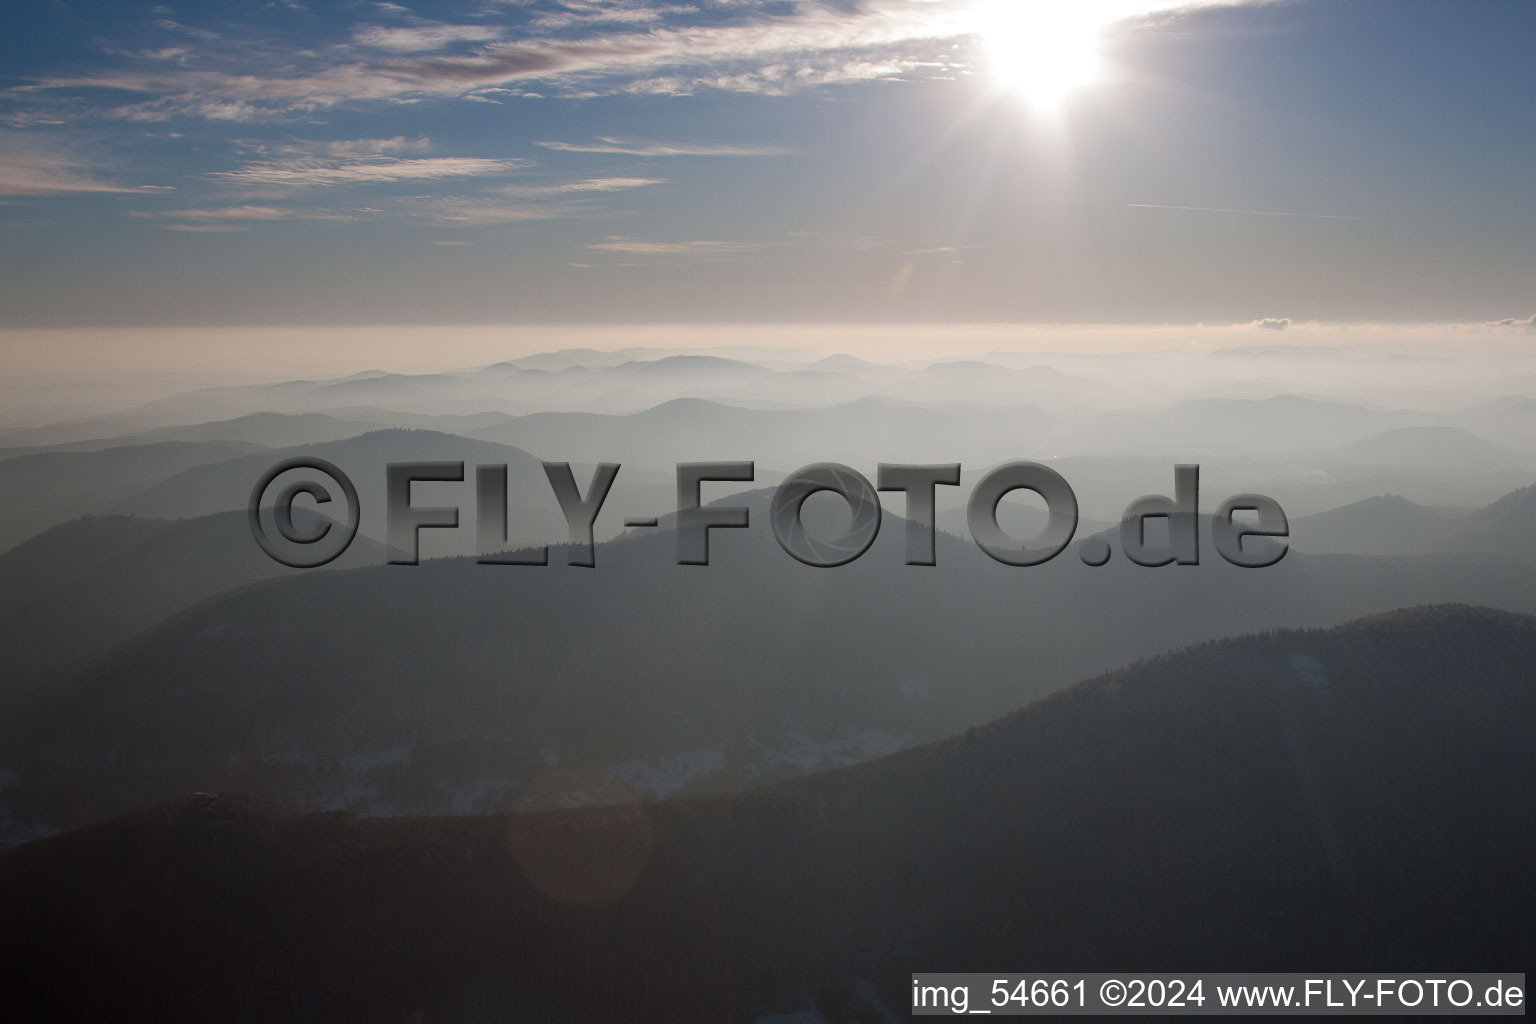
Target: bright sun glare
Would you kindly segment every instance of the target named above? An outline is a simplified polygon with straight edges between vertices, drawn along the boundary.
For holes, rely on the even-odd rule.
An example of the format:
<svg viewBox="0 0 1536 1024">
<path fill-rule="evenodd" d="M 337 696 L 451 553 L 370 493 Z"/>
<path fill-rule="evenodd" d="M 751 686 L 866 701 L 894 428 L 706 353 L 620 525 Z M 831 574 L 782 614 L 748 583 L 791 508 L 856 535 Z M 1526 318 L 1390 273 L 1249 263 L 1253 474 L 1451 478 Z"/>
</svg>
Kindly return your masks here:
<svg viewBox="0 0 1536 1024">
<path fill-rule="evenodd" d="M 1044 3 L 1037 0 L 993 0 L 981 10 L 980 35 L 987 51 L 991 75 L 1004 87 L 1017 92 L 1040 110 L 1056 110 L 1071 92 L 1094 81 L 1100 73 L 1099 36 L 1103 23 L 1088 2 Z"/>
</svg>

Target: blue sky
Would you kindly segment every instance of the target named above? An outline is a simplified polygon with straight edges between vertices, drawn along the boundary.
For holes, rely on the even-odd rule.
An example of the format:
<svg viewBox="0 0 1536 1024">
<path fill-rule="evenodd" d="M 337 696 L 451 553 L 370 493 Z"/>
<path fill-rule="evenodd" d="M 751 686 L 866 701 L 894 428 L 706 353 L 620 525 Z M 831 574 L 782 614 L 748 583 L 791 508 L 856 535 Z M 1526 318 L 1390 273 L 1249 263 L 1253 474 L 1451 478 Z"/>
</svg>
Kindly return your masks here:
<svg viewBox="0 0 1536 1024">
<path fill-rule="evenodd" d="M 8 6 L 0 90 L 0 326 L 72 325 L 588 322 L 1246 322 L 1268 317 L 1345 322 L 1488 321 L 1531 316 L 1536 288 L 1535 3 L 1346 0 L 1186 6 L 1160 0 L 1035 4 L 1020 0 L 482 2 L 472 3 L 22 3 Z M 1090 40 L 1097 69 L 1035 72 Z"/>
</svg>

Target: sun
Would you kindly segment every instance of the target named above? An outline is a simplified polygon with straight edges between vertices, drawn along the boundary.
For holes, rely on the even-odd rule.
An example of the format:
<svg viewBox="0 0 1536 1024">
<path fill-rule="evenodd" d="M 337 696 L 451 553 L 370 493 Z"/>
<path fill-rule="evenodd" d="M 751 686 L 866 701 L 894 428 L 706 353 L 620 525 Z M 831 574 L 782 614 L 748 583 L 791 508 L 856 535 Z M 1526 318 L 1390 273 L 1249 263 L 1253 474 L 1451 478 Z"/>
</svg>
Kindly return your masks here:
<svg viewBox="0 0 1536 1024">
<path fill-rule="evenodd" d="M 1093 10 L 1094 4 L 1079 2 L 1044 2 L 1040 0 L 993 0 L 980 8 L 979 34 L 986 51 L 991 75 L 1003 87 L 1017 93 L 1042 111 L 1056 111 L 1070 93 L 1095 81 L 1100 75 L 1100 34 L 1104 23 Z"/>
</svg>

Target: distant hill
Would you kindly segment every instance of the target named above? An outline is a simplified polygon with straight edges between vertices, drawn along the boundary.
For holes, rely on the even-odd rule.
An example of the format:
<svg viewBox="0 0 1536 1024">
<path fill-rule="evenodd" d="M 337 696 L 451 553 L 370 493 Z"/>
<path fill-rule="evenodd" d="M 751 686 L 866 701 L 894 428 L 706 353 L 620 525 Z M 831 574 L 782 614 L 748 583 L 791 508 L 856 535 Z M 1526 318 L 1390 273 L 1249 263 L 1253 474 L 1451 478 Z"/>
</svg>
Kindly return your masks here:
<svg viewBox="0 0 1536 1024">
<path fill-rule="evenodd" d="M 0 493 L 7 497 L 0 505 L 0 552 L 56 524 L 85 515 L 106 513 L 131 495 L 193 467 L 228 460 L 263 450 L 262 445 L 234 441 L 168 441 L 84 452 L 49 451 L 20 455 L 0 462 Z"/>
<path fill-rule="evenodd" d="M 172 423 L 193 423 L 257 413 L 298 414 L 316 412 L 329 413 L 346 407 L 373 406 L 420 413 L 483 412 L 501 408 L 494 389 L 478 385 L 471 376 L 462 374 L 423 374 L 371 373 L 335 379 L 282 381 L 275 383 L 203 389 L 175 394 L 143 405 L 135 413 Z"/>
<path fill-rule="evenodd" d="M 635 349 L 608 353 L 581 350 L 547 353 L 460 372 L 417 374 L 372 372 L 334 379 L 290 381 L 189 391 L 151 401 L 128 415 L 86 423 L 4 433 L 5 444 L 18 445 L 82 440 L 180 424 L 191 424 L 253 414 L 324 414 L 339 416 L 344 410 L 363 407 L 416 416 L 510 414 L 538 411 L 634 412 L 681 397 L 708 398 L 744 404 L 807 405 L 839 404 L 882 395 L 918 403 L 968 402 L 1004 405 L 1026 402 L 1060 408 L 1105 399 L 1105 382 L 1036 364 L 1017 368 L 965 360 L 916 367 L 878 364 L 842 356 L 819 361 L 745 349 L 734 350 L 735 357 L 700 353 L 668 354 L 653 350 Z M 760 355 L 772 366 L 752 361 Z"/>
<path fill-rule="evenodd" d="M 1459 428 L 1443 426 L 1416 426 L 1400 428 L 1352 442 L 1336 449 L 1332 454 L 1338 458 L 1373 466 L 1455 466 L 1463 469 L 1475 467 L 1486 469 L 1530 469 L 1531 465 L 1524 456 L 1506 447 Z"/>
<path fill-rule="evenodd" d="M 679 379 L 690 380 L 698 378 L 717 380 L 723 377 L 749 377 L 765 375 L 773 372 L 764 367 L 740 360 L 708 355 L 693 355 L 689 354 L 627 361 L 607 368 L 609 373 L 617 377 L 659 377 L 674 375 Z"/>
<path fill-rule="evenodd" d="M 591 367 L 613 365 L 636 358 L 642 358 L 645 354 L 634 350 L 611 352 L 588 348 L 575 348 L 535 354 L 485 368 L 481 373 L 498 371 L 505 368 L 517 369 L 521 368 L 557 371 L 576 365 Z"/>
<path fill-rule="evenodd" d="M 955 461 L 957 446 L 967 440 L 968 428 L 961 418 L 897 402 L 870 399 L 822 408 L 787 410 L 751 409 L 698 399 L 676 399 L 635 414 L 617 415 L 582 413 L 540 413 L 519 417 L 473 433 L 475 438 L 515 445 L 548 458 L 662 466 L 670 470 L 678 461 L 751 460 L 786 472 L 815 461 L 873 462 L 884 456 L 889 461 L 915 462 L 926 459 Z"/>
<path fill-rule="evenodd" d="M 389 424 L 383 422 L 374 424 L 345 420 L 319 413 L 288 415 L 269 413 L 256 413 L 232 419 L 182 426 L 163 427 L 130 434 L 72 441 L 37 447 L 0 449 L 0 461 L 41 451 L 94 451 L 131 445 L 139 445 L 168 441 L 223 441 L 244 442 L 270 448 L 338 440 L 358 435 Z"/>
<path fill-rule="evenodd" d="M 345 420 L 321 413 L 286 415 L 271 413 L 257 413 L 230 420 L 163 428 L 145 435 L 152 440 L 235 440 L 256 443 L 268 448 L 280 448 L 348 439 L 385 425 Z"/>
<path fill-rule="evenodd" d="M 844 353 L 837 353 L 818 360 L 810 364 L 809 368 L 817 370 L 845 373 L 856 375 L 887 376 L 901 372 L 896 367 L 870 361 Z"/>
<path fill-rule="evenodd" d="M 436 487 L 439 498 L 416 497 L 417 504 L 455 500 L 461 509 L 459 530 L 450 535 L 442 531 L 424 531 L 422 549 L 431 554 L 475 552 L 475 466 L 483 464 L 507 464 L 509 485 L 508 525 L 515 543 L 565 539 L 568 529 L 538 460 L 524 450 L 434 431 L 388 429 L 327 443 L 272 450 L 194 467 L 120 501 L 113 511 L 153 518 L 192 516 L 245 508 L 252 488 L 266 469 L 289 457 L 312 456 L 330 461 L 352 478 L 360 496 L 362 533 L 382 541 L 386 534 L 385 480 L 388 463 L 424 461 L 464 461 L 464 483 L 424 485 L 416 489 Z"/>
<path fill-rule="evenodd" d="M 158 520 L 119 516 L 87 517 L 56 526 L 0 555 L 0 633 L 5 637 L 6 675 L 0 686 L 0 704 L 93 660 L 130 637 L 214 594 L 273 576 L 301 574 L 268 558 L 253 542 L 245 511 L 174 520 Z M 345 568 L 385 562 L 384 547 L 360 535 L 330 567 Z M 294 509 L 295 524 L 305 531 L 313 514 Z"/>
<path fill-rule="evenodd" d="M 1139 417 L 1146 435 L 1165 444 L 1199 444 L 1211 446 L 1206 450 L 1226 450 L 1251 456 L 1279 451 L 1336 448 L 1343 437 L 1355 439 L 1403 426 L 1417 425 L 1429 419 L 1427 414 L 1410 412 L 1385 412 L 1346 403 L 1289 395 L 1281 395 L 1263 399 L 1198 398 L 1180 402 L 1163 412 Z"/>
<path fill-rule="evenodd" d="M 1298 549 L 1310 552 L 1385 555 L 1412 555 L 1455 552 L 1496 554 L 1536 565 L 1536 485 L 1512 492 L 1481 509 L 1423 506 L 1396 495 L 1384 495 L 1314 515 L 1297 518 L 1292 524 L 1291 538 Z"/>
<path fill-rule="evenodd" d="M 1536 456 L 1536 399 L 1528 397 L 1508 396 L 1490 404 L 1463 411 L 1456 416 L 1462 423 L 1482 434 L 1523 453 L 1528 459 Z"/>
<path fill-rule="evenodd" d="M 614 398 L 631 391 L 632 396 L 617 403 L 627 410 L 694 393 L 706 394 L 740 385 L 782 391 L 774 371 L 742 360 L 702 355 L 678 355 L 601 361 L 590 368 L 556 353 L 551 358 L 499 364 L 478 371 L 429 374 L 375 373 L 328 380 L 302 380 L 185 392 L 151 402 L 134 411 L 135 415 L 157 423 L 189 423 L 251 413 L 331 413 L 351 407 L 379 407 L 410 414 L 449 414 L 518 413 L 529 408 L 615 407 Z"/>
<path fill-rule="evenodd" d="M 1316 514 L 1297 518 L 1292 525 L 1291 536 L 1298 549 L 1316 553 L 1343 553 L 1373 555 L 1427 554 L 1457 549 L 1456 533 L 1461 520 L 1472 514 L 1473 509 L 1422 506 L 1397 494 L 1374 497 Z"/>
<path fill-rule="evenodd" d="M 1020 971 L 1337 971 L 1516 970 L 1536 953 L 1536 899 L 1528 880 L 1536 844 L 1527 783 L 1536 770 L 1535 620 L 1476 608 L 1434 606 L 1363 620 L 1330 631 L 1274 632 L 1202 645 L 1098 677 L 954 739 L 862 766 L 741 796 L 453 820 L 379 821 L 334 814 L 297 816 L 245 800 L 204 794 L 0 854 L 0 899 L 19 926 L 0 930 L 0 977 L 8 1010 L 22 1019 L 209 1020 L 492 1019 L 750 1021 L 797 1013 L 804 1021 L 895 1020 L 907 1015 L 911 972 L 966 968 Z"/>
<path fill-rule="evenodd" d="M 936 567 L 905 566 L 902 520 L 889 515 L 871 551 L 849 566 L 826 570 L 801 565 L 781 550 L 759 515 L 754 529 L 714 531 L 710 567 L 676 565 L 676 538 L 663 529 L 598 546 L 595 569 L 570 568 L 558 547 L 545 568 L 493 567 L 457 559 L 276 578 L 220 595 L 124 644 L 91 670 L 0 720 L 0 770 L 17 773 L 6 802 L 16 828 L 80 826 L 193 788 L 245 791 L 296 807 L 347 808 L 383 814 L 462 813 L 510 808 L 552 764 L 568 774 L 560 794 L 572 804 L 614 798 L 585 772 L 632 792 L 657 796 L 739 789 L 864 760 L 963 730 L 1086 676 L 1182 644 L 1266 628 L 1329 625 L 1364 613 L 1451 599 L 1536 613 L 1536 570 L 1502 557 L 1470 555 L 1376 558 L 1291 554 L 1268 570 L 1235 569 L 1214 555 L 1206 529 L 1204 565 L 1147 570 L 1117 555 L 1103 568 L 1088 568 L 1070 550 L 1047 565 L 1026 569 L 1000 566 L 967 541 L 939 536 Z"/>
<path fill-rule="evenodd" d="M 1461 543 L 1463 550 L 1493 551 L 1521 559 L 1536 566 L 1536 484 L 1508 494 L 1475 513 L 1465 521 L 1466 531 Z"/>
</svg>

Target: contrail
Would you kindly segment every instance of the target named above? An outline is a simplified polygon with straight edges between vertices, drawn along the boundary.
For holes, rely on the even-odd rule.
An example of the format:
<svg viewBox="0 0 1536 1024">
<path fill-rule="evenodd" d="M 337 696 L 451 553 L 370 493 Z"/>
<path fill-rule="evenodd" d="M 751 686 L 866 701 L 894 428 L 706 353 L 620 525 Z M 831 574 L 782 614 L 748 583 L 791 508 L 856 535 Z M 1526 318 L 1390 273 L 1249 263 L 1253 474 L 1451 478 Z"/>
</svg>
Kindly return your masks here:
<svg viewBox="0 0 1536 1024">
<path fill-rule="evenodd" d="M 1201 207 L 1180 205 L 1144 203 L 1128 203 L 1129 207 L 1140 208 L 1262 216 L 1303 218 L 1348 221 L 1363 221 L 1364 218 L 1350 216 L 1309 213 Z"/>
</svg>

